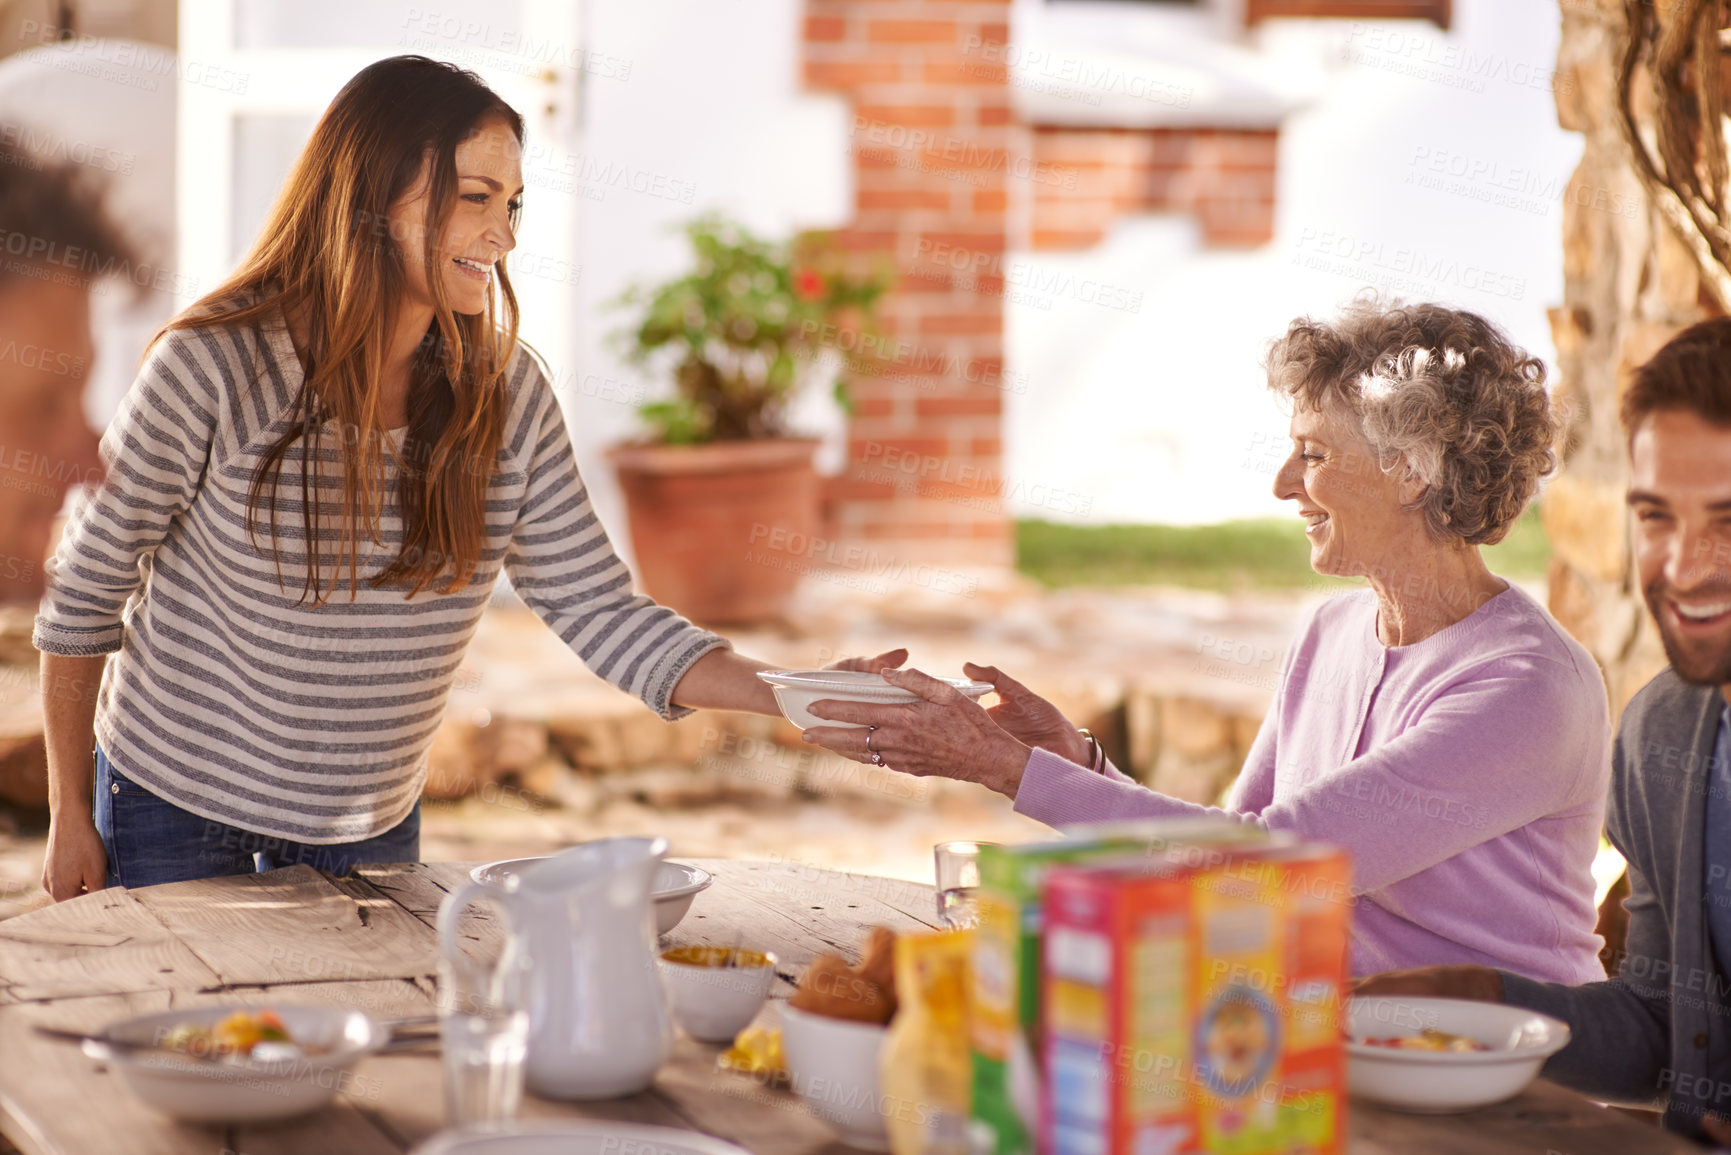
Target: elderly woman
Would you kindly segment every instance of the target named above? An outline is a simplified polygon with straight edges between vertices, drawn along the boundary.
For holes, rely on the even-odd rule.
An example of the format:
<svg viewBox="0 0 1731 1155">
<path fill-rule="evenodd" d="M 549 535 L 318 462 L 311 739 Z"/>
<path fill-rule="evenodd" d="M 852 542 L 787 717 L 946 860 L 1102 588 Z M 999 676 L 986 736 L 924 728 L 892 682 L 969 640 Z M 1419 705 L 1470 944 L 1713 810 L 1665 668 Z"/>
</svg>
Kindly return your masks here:
<svg viewBox="0 0 1731 1155">
<path fill-rule="evenodd" d="M 1487 570 L 1478 547 L 1502 539 L 1553 465 L 1554 422 L 1543 385 L 1544 367 L 1477 315 L 1433 305 L 1389 306 L 1360 302 L 1333 324 L 1300 318 L 1270 349 L 1269 386 L 1291 404 L 1291 451 L 1273 487 L 1305 519 L 1312 567 L 1320 574 L 1364 577 L 1370 588 L 1335 596 L 1315 611 L 1286 657 L 1279 688 L 1224 811 L 1265 828 L 1349 847 L 1355 867 L 1354 974 L 1443 962 L 1482 962 L 1553 982 L 1578 983 L 1600 978 L 1591 867 L 1598 845 L 1609 773 L 1608 706 L 1596 664 L 1530 596 Z M 816 727 L 804 737 L 846 756 L 903 770 L 973 780 L 1013 798 L 1018 811 L 1054 825 L 1109 819 L 1217 815 L 1223 811 L 1160 795 L 1128 779 L 1049 704 L 995 669 L 969 665 L 968 675 L 995 684 L 1001 703 L 988 711 L 917 670 L 885 674 L 923 699 L 905 706 L 819 702 L 815 715 L 868 728 Z"/>
</svg>

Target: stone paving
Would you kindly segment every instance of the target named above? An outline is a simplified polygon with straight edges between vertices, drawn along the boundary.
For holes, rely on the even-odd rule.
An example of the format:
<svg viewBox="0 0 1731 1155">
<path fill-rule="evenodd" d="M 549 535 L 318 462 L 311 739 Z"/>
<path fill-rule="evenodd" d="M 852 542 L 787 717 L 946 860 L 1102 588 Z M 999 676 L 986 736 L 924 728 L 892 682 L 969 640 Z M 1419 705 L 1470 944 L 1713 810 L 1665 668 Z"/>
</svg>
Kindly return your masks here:
<svg viewBox="0 0 1731 1155">
<path fill-rule="evenodd" d="M 432 754 L 422 849 L 424 859 L 489 859 L 544 853 L 582 839 L 615 834 L 664 833 L 677 855 L 771 858 L 929 881 L 932 844 L 947 839 L 1028 840 L 1047 828 L 1013 813 L 1009 801 L 972 784 L 910 778 L 839 759 L 798 743 L 796 729 L 781 720 L 704 712 L 670 726 L 595 677 L 525 609 L 506 600 L 488 612 L 453 692 L 448 719 Z M 1012 575 L 985 575 L 965 594 L 906 588 L 885 596 L 863 593 L 839 581 L 807 580 L 784 622 L 773 628 L 725 631 L 743 653 L 796 667 L 908 645 L 915 665 L 934 673 L 958 673 L 964 659 L 994 664 L 1056 702 L 1071 719 L 1100 733 L 1117 760 L 1155 786 L 1197 800 L 1212 800 L 1229 783 L 1270 697 L 1287 641 L 1318 594 L 1218 596 L 1168 589 L 1046 591 Z M 38 884 L 46 818 L 36 806 L 0 803 L 0 919 L 45 902 Z M 29 800 L 33 684 L 24 665 L 14 663 L 0 679 L 0 782 Z"/>
</svg>

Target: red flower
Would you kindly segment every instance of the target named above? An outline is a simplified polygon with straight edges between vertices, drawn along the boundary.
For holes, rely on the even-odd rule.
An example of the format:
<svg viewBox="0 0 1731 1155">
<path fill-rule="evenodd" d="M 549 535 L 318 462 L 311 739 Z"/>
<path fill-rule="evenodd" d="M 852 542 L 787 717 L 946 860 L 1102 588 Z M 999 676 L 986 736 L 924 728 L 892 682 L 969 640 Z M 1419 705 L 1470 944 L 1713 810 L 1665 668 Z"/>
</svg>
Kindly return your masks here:
<svg viewBox="0 0 1731 1155">
<path fill-rule="evenodd" d="M 819 299 L 825 294 L 825 286 L 821 274 L 811 269 L 802 269 L 794 273 L 794 291 L 802 299 L 810 302 Z"/>
</svg>

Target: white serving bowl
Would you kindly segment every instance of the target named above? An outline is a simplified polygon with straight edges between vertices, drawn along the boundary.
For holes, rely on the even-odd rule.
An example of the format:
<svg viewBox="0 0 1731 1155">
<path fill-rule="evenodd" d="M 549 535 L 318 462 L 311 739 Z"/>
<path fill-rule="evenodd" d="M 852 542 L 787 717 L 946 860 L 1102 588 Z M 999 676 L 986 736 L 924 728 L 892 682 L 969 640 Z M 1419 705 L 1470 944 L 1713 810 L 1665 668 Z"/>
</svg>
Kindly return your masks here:
<svg viewBox="0 0 1731 1155">
<path fill-rule="evenodd" d="M 884 1151 L 890 1150 L 879 1088 L 879 1058 L 888 1027 L 809 1014 L 782 1003 L 784 1053 L 793 1088 L 814 1114 L 834 1128 L 845 1143 L 867 1150 Z"/>
<path fill-rule="evenodd" d="M 818 700 L 830 699 L 864 703 L 906 703 L 920 700 L 918 695 L 889 684 L 881 674 L 838 670 L 788 670 L 784 671 L 759 671 L 757 676 L 772 686 L 779 706 L 787 719 L 802 730 L 817 726 L 848 726 L 856 724 L 818 718 L 809 712 L 810 705 Z M 989 683 L 953 678 L 937 678 L 976 700 L 995 688 Z"/>
<path fill-rule="evenodd" d="M 705 1042 L 728 1043 L 753 1020 L 765 1002 L 775 977 L 776 956 L 772 953 L 713 946 L 689 946 L 663 951 L 657 961 L 674 1019 L 692 1038 Z M 736 959 L 736 965 L 724 965 L 730 954 Z"/>
<path fill-rule="evenodd" d="M 237 1010 L 258 1010 L 266 1008 L 230 1005 L 195 1008 L 145 1015 L 116 1022 L 82 1045 L 87 1054 L 107 1064 L 134 1095 L 150 1107 L 179 1120 L 203 1123 L 242 1123 L 289 1118 L 327 1106 L 344 1085 L 354 1064 L 386 1042 L 388 1030 L 361 1011 L 339 1007 L 308 1005 L 271 1006 L 296 1042 L 332 1049 L 326 1053 L 299 1059 L 206 1061 L 159 1050 L 134 1051 L 103 1041 L 150 1046 L 175 1026 L 192 1023 L 208 1027 Z"/>
<path fill-rule="evenodd" d="M 657 865 L 652 894 L 658 934 L 666 934 L 678 924 L 690 909 L 695 895 L 711 885 L 713 877 L 709 872 L 690 864 L 664 860 Z M 503 882 L 505 878 L 521 871 L 542 858 L 532 857 L 488 863 L 474 868 L 469 873 L 475 882 Z"/>
<path fill-rule="evenodd" d="M 1469 1110 L 1513 1098 L 1535 1078 L 1547 1058 L 1569 1044 L 1570 1034 L 1567 1024 L 1537 1012 L 1497 1003 L 1437 998 L 1394 996 L 1348 999 L 1346 1018 L 1349 1091 L 1355 1096 L 1396 1109 L 1419 1113 L 1449 1113 Z M 1367 1038 L 1412 1037 L 1428 1028 L 1466 1037 L 1491 1048 L 1481 1052 L 1435 1052 L 1400 1050 L 1355 1041 Z"/>
<path fill-rule="evenodd" d="M 649 1125 L 575 1120 L 553 1124 L 516 1124 L 501 1132 L 476 1132 L 442 1131 L 414 1149 L 412 1155 L 623 1155 L 748 1155 L 741 1147 L 698 1132 Z"/>
</svg>

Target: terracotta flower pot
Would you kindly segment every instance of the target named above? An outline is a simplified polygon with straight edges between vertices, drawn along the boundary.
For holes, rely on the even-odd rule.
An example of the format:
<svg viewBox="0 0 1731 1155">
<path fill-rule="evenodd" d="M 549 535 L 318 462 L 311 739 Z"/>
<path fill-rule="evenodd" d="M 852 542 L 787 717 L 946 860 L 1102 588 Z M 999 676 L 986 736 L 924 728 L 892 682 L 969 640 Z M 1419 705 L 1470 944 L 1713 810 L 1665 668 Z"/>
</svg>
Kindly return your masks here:
<svg viewBox="0 0 1731 1155">
<path fill-rule="evenodd" d="M 779 618 L 810 557 L 805 551 L 819 528 L 819 484 L 813 461 L 817 440 L 789 438 L 690 445 L 625 445 L 608 451 L 625 495 L 638 579 L 648 595 L 699 622 L 738 624 Z"/>
</svg>

